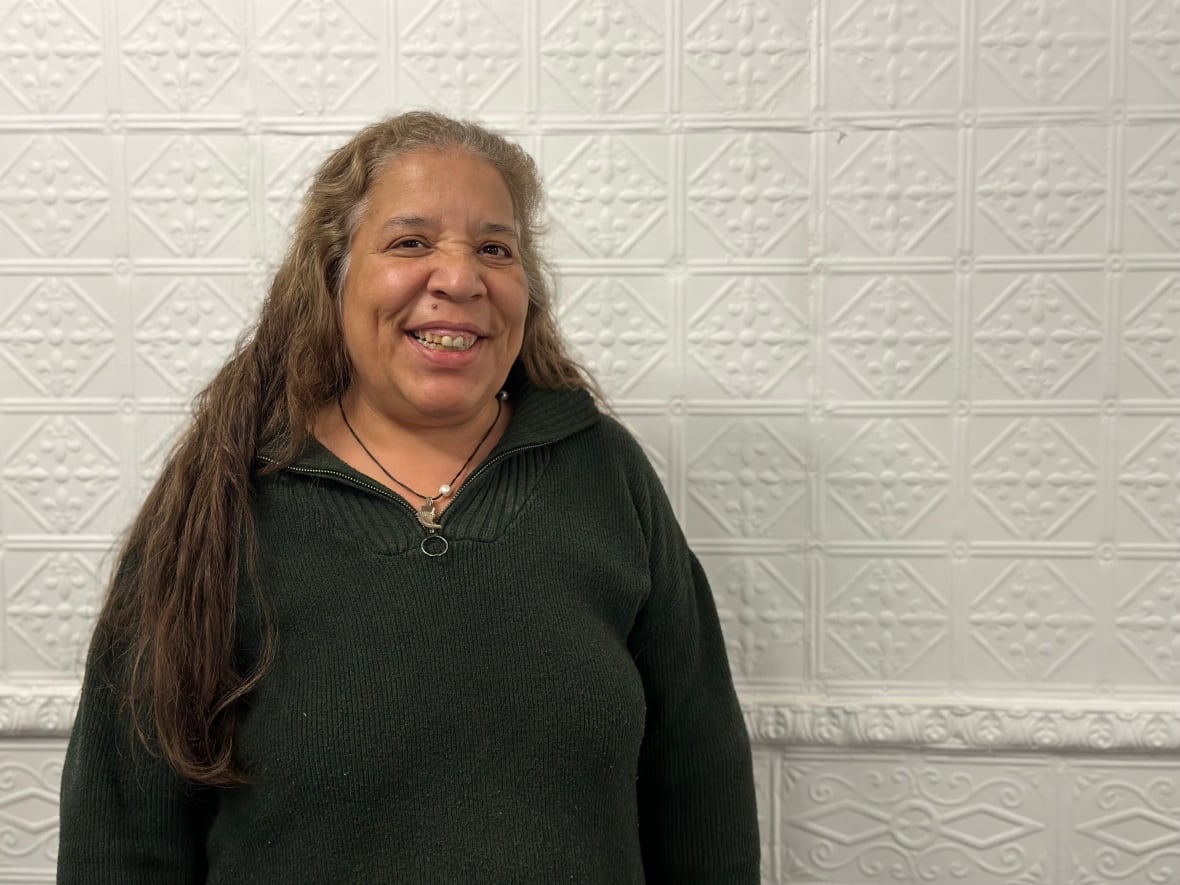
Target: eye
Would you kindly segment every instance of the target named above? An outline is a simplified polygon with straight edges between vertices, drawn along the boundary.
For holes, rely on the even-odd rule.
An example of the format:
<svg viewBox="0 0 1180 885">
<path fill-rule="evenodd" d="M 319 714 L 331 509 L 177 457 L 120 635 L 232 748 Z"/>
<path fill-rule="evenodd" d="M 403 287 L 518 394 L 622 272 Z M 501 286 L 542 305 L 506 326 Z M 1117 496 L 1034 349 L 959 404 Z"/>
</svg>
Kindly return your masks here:
<svg viewBox="0 0 1180 885">
<path fill-rule="evenodd" d="M 425 248 L 427 244 L 423 239 L 416 237 L 405 237 L 392 242 L 389 247 L 390 250 L 416 250 Z"/>
<path fill-rule="evenodd" d="M 512 251 L 507 247 L 499 243 L 488 243 L 481 246 L 481 253 L 495 257 L 509 259 L 513 257 Z"/>
</svg>

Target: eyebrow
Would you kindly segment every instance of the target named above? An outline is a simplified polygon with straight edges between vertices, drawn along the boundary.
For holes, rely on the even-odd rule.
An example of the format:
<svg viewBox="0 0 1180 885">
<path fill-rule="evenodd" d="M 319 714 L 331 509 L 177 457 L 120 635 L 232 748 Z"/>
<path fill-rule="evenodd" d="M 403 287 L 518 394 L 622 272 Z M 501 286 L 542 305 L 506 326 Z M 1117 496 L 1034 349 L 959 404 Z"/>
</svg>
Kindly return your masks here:
<svg viewBox="0 0 1180 885">
<path fill-rule="evenodd" d="M 441 224 L 437 219 L 416 215 L 401 215 L 388 218 L 382 225 L 382 231 L 387 232 L 403 228 L 436 228 Z M 483 234 L 505 235 L 517 238 L 516 227 L 497 222 L 484 222 L 479 226 L 478 233 Z"/>
</svg>

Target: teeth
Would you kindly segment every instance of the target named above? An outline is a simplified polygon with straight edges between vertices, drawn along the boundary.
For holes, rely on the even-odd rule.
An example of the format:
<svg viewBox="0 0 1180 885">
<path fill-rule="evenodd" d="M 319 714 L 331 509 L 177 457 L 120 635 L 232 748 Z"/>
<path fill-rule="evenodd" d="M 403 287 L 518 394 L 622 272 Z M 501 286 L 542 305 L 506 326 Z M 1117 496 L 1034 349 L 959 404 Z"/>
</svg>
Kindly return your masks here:
<svg viewBox="0 0 1180 885">
<path fill-rule="evenodd" d="M 462 351 L 469 349 L 475 342 L 475 337 L 441 335 L 426 331 L 412 333 L 416 339 L 435 348 Z"/>
</svg>

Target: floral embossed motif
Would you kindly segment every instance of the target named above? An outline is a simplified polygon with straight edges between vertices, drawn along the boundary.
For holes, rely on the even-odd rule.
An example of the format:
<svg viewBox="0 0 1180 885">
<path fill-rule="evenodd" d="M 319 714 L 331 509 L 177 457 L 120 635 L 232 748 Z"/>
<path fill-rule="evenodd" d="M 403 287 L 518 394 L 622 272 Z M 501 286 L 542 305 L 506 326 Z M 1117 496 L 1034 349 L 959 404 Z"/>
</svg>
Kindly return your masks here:
<svg viewBox="0 0 1180 885">
<path fill-rule="evenodd" d="M 520 66 L 522 50 L 518 39 L 499 16 L 478 0 L 437 0 L 426 6 L 403 34 L 400 50 L 403 70 L 420 84 L 439 106 L 478 111 Z"/>
<path fill-rule="evenodd" d="M 83 647 L 88 639 L 98 610 L 99 580 L 92 565 L 76 553 L 59 552 L 47 556 L 9 590 L 6 606 L 7 624 L 49 667 L 64 670 L 71 669 L 79 649 Z"/>
<path fill-rule="evenodd" d="M 690 497 L 729 535 L 752 537 L 776 537 L 779 520 L 805 495 L 807 479 L 802 459 L 767 421 L 746 419 L 730 423 L 722 431 L 711 438 L 689 462 L 687 470 Z"/>
<path fill-rule="evenodd" d="M 768 279 L 742 277 L 727 282 L 690 319 L 687 339 L 691 356 L 728 394 L 741 397 L 756 397 L 768 395 L 785 375 L 805 361 L 811 349 L 806 319 L 790 304 L 781 288 Z"/>
<path fill-rule="evenodd" d="M 907 536 L 945 499 L 951 480 L 946 457 L 932 445 L 908 422 L 900 419 L 869 420 L 858 433 L 834 455 L 826 471 L 828 495 L 867 536 L 876 538 L 895 539 Z"/>
<path fill-rule="evenodd" d="M 901 560 L 883 559 L 868 562 L 837 589 L 827 604 L 825 618 L 826 634 L 855 668 L 854 672 L 841 674 L 855 678 L 889 679 L 903 676 L 945 639 L 948 620 L 948 602 L 912 566 Z"/>
<path fill-rule="evenodd" d="M 831 320 L 827 337 L 832 354 L 867 391 L 884 398 L 893 399 L 912 395 L 950 356 L 951 323 L 945 312 L 928 296 L 913 278 L 882 276 L 871 279 Z"/>
<path fill-rule="evenodd" d="M 667 213 L 668 189 L 666 178 L 621 137 L 605 135 L 587 139 L 551 174 L 548 189 L 555 219 L 586 252 L 601 257 L 623 256 Z"/>
<path fill-rule="evenodd" d="M 1000 6 L 983 22 L 980 40 L 982 56 L 993 72 L 1030 103 L 1048 105 L 1061 104 L 1108 55 L 1109 25 L 1091 6 L 1089 0 L 1010 0 Z"/>
<path fill-rule="evenodd" d="M 300 112 L 321 114 L 339 109 L 377 70 L 378 45 L 375 37 L 345 6 L 335 0 L 293 0 L 264 30 L 257 52 L 261 60 L 260 66 Z"/>
<path fill-rule="evenodd" d="M 163 378 L 176 394 L 189 395 L 204 384 L 225 358 L 241 330 L 245 320 L 243 307 L 212 278 L 185 278 L 170 282 L 136 320 L 135 352 Z"/>
<path fill-rule="evenodd" d="M 540 54 L 543 68 L 572 97 L 587 109 L 600 113 L 620 111 L 663 66 L 665 49 L 662 36 L 633 5 L 625 0 L 574 0 L 543 30 Z"/>
<path fill-rule="evenodd" d="M 901 131 L 891 131 L 872 135 L 834 172 L 829 189 L 829 198 L 833 212 L 866 247 L 884 255 L 911 254 L 949 222 L 956 199 L 954 177 L 915 136 Z"/>
<path fill-rule="evenodd" d="M 244 169 L 234 166 L 208 139 L 192 135 L 181 135 L 172 138 L 161 147 L 135 177 L 130 188 L 133 214 L 175 254 L 191 257 L 208 254 L 240 224 L 247 214 L 247 195 Z"/>
<path fill-rule="evenodd" d="M 1118 477 L 1120 498 L 1162 538 L 1173 541 L 1180 540 L 1180 421 L 1172 420 L 1163 423 L 1143 440 L 1122 462 Z"/>
<path fill-rule="evenodd" d="M 1029 253 L 1049 253 L 1061 251 L 1104 208 L 1107 192 L 1104 169 L 1081 149 L 1079 144 L 1062 130 L 1039 127 L 1018 134 L 981 170 L 977 189 L 978 207 L 1013 244 Z"/>
<path fill-rule="evenodd" d="M 1031 681 L 1044 680 L 1053 675 L 1092 638 L 1095 619 L 1086 600 L 1060 570 L 1047 562 L 1015 562 L 972 601 L 969 620 L 972 638 L 982 645 L 1003 668 L 1015 677 Z M 1055 742 L 1055 735 L 1037 743 Z"/>
<path fill-rule="evenodd" d="M 120 47 L 125 66 L 162 104 L 172 109 L 188 112 L 202 110 L 238 72 L 242 53 L 241 37 L 214 6 L 197 0 L 156 0 L 126 28 Z"/>
<path fill-rule="evenodd" d="M 1044 540 L 1055 535 L 1095 498 L 1098 481 L 1097 467 L 1093 458 L 1060 424 L 1048 418 L 1032 417 L 1015 421 L 976 457 L 971 468 L 972 494 L 1010 533 L 1023 540 Z"/>
<path fill-rule="evenodd" d="M 36 280 L 0 318 L 0 355 L 9 361 L 38 391 L 55 396 L 75 395 L 115 355 L 113 319 L 73 281 L 54 277 Z"/>
<path fill-rule="evenodd" d="M 810 49 L 806 28 L 788 19 L 785 6 L 766 0 L 716 0 L 688 27 L 685 43 L 687 66 L 728 110 L 770 112 L 782 103 L 786 86 L 806 73 Z"/>
<path fill-rule="evenodd" d="M 1032 274 L 1018 278 L 976 320 L 974 336 L 976 356 L 997 373 L 1014 392 L 1034 398 L 1057 395 L 1075 376 L 1098 357 L 1103 342 L 1102 320 L 1060 276 L 1055 274 Z"/>
<path fill-rule="evenodd" d="M 97 29 L 68 5 L 52 0 L 20 0 L 0 22 L 0 83 L 7 87 L 27 110 L 45 114 L 65 108 L 101 67 L 102 48 Z"/>
<path fill-rule="evenodd" d="M 568 338 L 603 385 L 615 395 L 624 395 L 668 357 L 667 319 L 658 315 L 650 304 L 628 283 L 618 279 L 604 278 L 585 283 L 563 304 L 561 315 Z"/>
<path fill-rule="evenodd" d="M 769 135 L 750 133 L 727 141 L 690 176 L 687 198 L 690 211 L 731 254 L 746 257 L 776 256 L 782 254 L 780 244 L 790 231 L 806 222 L 812 194 L 807 175 L 795 165 Z"/>
<path fill-rule="evenodd" d="M 958 57 L 959 43 L 956 27 L 945 18 L 945 9 L 952 5 L 934 0 L 909 0 L 905 2 L 882 2 L 878 0 L 858 0 L 833 26 L 830 41 L 831 51 L 837 64 L 866 97 L 879 107 L 893 109 L 911 106 L 948 72 Z"/>
<path fill-rule="evenodd" d="M 0 480 L 12 498 L 48 532 L 67 534 L 77 532 L 88 526 L 95 517 L 119 492 L 121 459 L 77 418 L 56 415 L 37 422 L 6 455 Z"/>
<path fill-rule="evenodd" d="M 66 139 L 51 134 L 32 139 L 0 172 L 0 218 L 35 255 L 58 257 L 69 255 L 110 213 L 110 195 L 107 180 L 88 159 Z"/>
</svg>

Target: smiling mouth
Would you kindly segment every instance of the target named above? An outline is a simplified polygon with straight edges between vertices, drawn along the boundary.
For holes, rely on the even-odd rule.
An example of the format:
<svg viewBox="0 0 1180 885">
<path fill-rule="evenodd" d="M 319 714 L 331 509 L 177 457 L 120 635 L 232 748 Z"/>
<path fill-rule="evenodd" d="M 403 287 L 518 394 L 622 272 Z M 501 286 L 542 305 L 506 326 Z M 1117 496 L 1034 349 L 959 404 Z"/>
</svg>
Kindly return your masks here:
<svg viewBox="0 0 1180 885">
<path fill-rule="evenodd" d="M 436 334 L 428 331 L 416 331 L 408 333 L 417 341 L 429 349 L 447 352 L 462 352 L 471 349 L 478 340 L 477 336 L 472 336 Z"/>
</svg>

